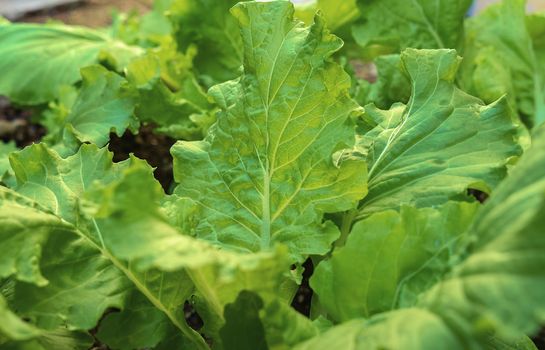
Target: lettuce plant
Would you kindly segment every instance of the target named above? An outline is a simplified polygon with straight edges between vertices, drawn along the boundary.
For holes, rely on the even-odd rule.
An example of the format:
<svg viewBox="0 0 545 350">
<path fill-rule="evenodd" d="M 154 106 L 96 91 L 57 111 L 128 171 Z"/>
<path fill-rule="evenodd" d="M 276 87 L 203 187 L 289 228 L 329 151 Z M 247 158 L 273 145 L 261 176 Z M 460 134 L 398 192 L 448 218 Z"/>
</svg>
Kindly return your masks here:
<svg viewBox="0 0 545 350">
<path fill-rule="evenodd" d="M 33 108 L 36 120 L 49 130 L 40 142 L 19 150 L 13 143 L 0 143 L 0 349 L 88 349 L 98 346 L 119 349 L 537 349 L 532 339 L 545 322 L 545 131 L 543 123 L 543 35 L 545 27 L 542 14 L 525 15 L 521 0 L 507 0 L 474 18 L 464 20 L 469 1 L 348 1 L 336 11 L 335 0 L 294 5 L 286 1 L 259 2 L 160 0 L 149 14 L 141 17 L 118 15 L 109 29 L 93 29 L 56 24 L 38 25 L 0 22 L 0 92 L 18 105 Z M 177 140 L 171 149 L 173 182 L 165 191 L 154 177 L 154 168 L 136 156 L 117 162 L 108 147 L 116 135 L 141 132 L 144 126 Z M 358 63 L 371 61 L 378 68 L 378 81 L 371 83 L 358 74 Z M 291 306 L 311 287 L 310 313 L 301 313 Z M 191 310 L 200 322 L 189 322 Z"/>
</svg>

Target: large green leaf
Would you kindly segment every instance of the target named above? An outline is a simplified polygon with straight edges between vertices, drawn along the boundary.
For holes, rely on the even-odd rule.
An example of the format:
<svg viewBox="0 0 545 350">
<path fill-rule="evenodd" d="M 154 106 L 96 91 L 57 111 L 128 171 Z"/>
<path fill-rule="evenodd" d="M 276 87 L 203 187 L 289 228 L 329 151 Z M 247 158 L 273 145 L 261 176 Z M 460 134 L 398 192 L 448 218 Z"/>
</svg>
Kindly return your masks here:
<svg viewBox="0 0 545 350">
<path fill-rule="evenodd" d="M 545 70 L 541 61 L 534 49 L 531 35 L 526 27 L 525 0 L 506 0 L 501 3 L 489 7 L 481 14 L 467 21 L 466 26 L 466 48 L 460 78 L 461 85 L 467 91 L 481 98 L 489 103 L 507 93 L 511 100 L 514 109 L 518 111 L 523 121 L 529 126 L 537 125 L 545 121 Z"/>
<path fill-rule="evenodd" d="M 398 208 L 402 204 L 410 204 L 420 207 L 437 205 L 464 194 L 469 187 L 488 191 L 496 186 L 506 174 L 506 165 L 511 157 L 517 156 L 521 151 L 515 140 L 516 132 L 505 98 L 487 106 L 478 99 L 468 95 L 455 87 L 454 80 L 460 60 L 454 50 L 421 50 L 407 49 L 401 56 L 403 67 L 411 80 L 412 94 L 407 105 L 395 104 L 388 110 L 381 110 L 372 105 L 366 106 L 362 124 L 363 134 L 360 141 L 360 150 L 366 157 L 369 169 L 369 194 L 360 204 L 359 217 L 379 211 Z"/>
<path fill-rule="evenodd" d="M 13 301 L 9 304 L 20 316 L 25 318 L 30 324 L 45 330 L 54 330 L 62 325 L 83 330 L 93 328 L 107 308 L 120 306 L 123 299 L 124 290 L 128 287 L 121 274 L 109 267 L 96 251 L 78 237 L 73 226 L 28 199 L 3 188 L 0 193 L 0 222 L 2 226 L 3 247 L 6 249 L 1 258 L 4 276 L 15 276 L 20 282 L 15 285 Z"/>
<path fill-rule="evenodd" d="M 541 128 L 534 136 L 534 145 L 522 158 L 506 180 L 500 184 L 490 199 L 478 213 L 469 229 L 466 249 L 452 269 L 452 274 L 421 295 L 415 307 L 379 314 L 368 320 L 358 319 L 342 324 L 301 345 L 295 349 L 329 349 L 333 345 L 348 349 L 398 349 L 402 348 L 435 349 L 439 343 L 442 349 L 483 349 L 493 344 L 495 338 L 502 339 L 504 343 L 513 344 L 520 340 L 520 334 L 534 334 L 545 321 L 545 300 L 542 293 L 545 288 L 545 237 L 542 232 L 545 222 L 545 128 Z M 520 344 L 523 349 L 532 349 L 531 345 Z"/>
<path fill-rule="evenodd" d="M 322 222 L 323 212 L 336 212 L 352 208 L 365 193 L 365 163 L 342 156 L 342 150 L 353 145 L 354 129 L 350 118 L 359 108 L 348 96 L 349 78 L 338 65 L 329 61 L 328 57 L 341 47 L 342 42 L 326 30 L 320 16 L 310 28 L 293 19 L 293 7 L 289 2 L 251 3 L 238 4 L 232 11 L 240 25 L 244 47 L 244 74 L 238 79 L 213 87 L 210 92 L 222 110 L 218 117 L 218 121 L 204 141 L 178 143 L 172 149 L 175 179 L 179 184 L 175 191 L 177 195 L 193 199 L 203 212 L 195 231 L 197 236 L 231 249 L 249 252 L 266 250 L 278 243 L 286 243 L 293 261 L 302 262 L 307 254 L 325 254 L 338 235 L 338 229 L 330 222 Z"/>
<path fill-rule="evenodd" d="M 471 4 L 471 0 L 412 0 L 408 1 L 388 0 L 358 0 L 361 17 L 357 24 L 353 25 L 353 34 L 358 44 L 365 48 L 369 48 L 375 45 L 383 46 L 388 52 L 398 52 L 406 48 L 433 49 L 449 48 L 454 49 L 459 48 L 463 35 L 463 20 Z"/>
<path fill-rule="evenodd" d="M 260 294 L 267 300 L 278 294 L 278 287 L 285 278 L 284 274 L 289 268 L 286 251 L 280 247 L 275 250 L 264 251 L 257 254 L 235 253 L 219 249 L 204 242 L 182 234 L 168 223 L 156 204 L 163 194 L 160 185 L 150 176 L 149 167 L 135 165 L 124 172 L 124 178 L 90 194 L 99 207 L 94 208 L 96 223 L 102 233 L 103 243 L 116 258 L 129 262 L 132 269 L 144 272 L 156 269 L 169 273 L 163 279 L 165 285 L 176 286 L 184 284 L 181 273 L 188 274 L 186 278 L 195 286 L 197 295 L 202 299 L 204 308 L 202 316 L 210 322 L 206 326 L 211 335 L 215 337 L 218 329 L 223 323 L 223 306 L 235 300 L 241 290 L 253 291 Z"/>
<path fill-rule="evenodd" d="M 64 159 L 42 145 L 35 145 L 11 156 L 12 165 L 17 179 L 17 190 L 21 195 L 4 188 L 1 203 L 0 219 L 5 237 L 12 237 L 15 248 L 1 260 L 15 262 L 5 266 L 17 266 L 8 271 L 23 281 L 36 283 L 40 286 L 21 282 L 16 285 L 14 303 L 18 311 L 38 326 L 47 329 L 53 329 L 62 323 L 67 324 L 73 329 L 88 329 L 94 327 L 105 310 L 110 307 L 124 308 L 126 296 L 136 289 L 145 296 L 149 303 L 165 315 L 180 334 L 192 341 L 197 348 L 205 348 L 204 341 L 185 324 L 182 306 L 193 290 L 193 284 L 184 271 L 162 272 L 150 269 L 142 272 L 136 271 L 126 262 L 114 257 L 105 243 L 104 233 L 97 221 L 82 214 L 80 204 L 83 193 L 94 183 L 108 183 L 123 175 L 123 170 L 131 163 L 142 164 L 134 160 L 113 165 L 111 154 L 92 145 L 84 145 L 76 155 Z M 38 239 L 35 244 L 22 241 L 16 239 Z M 145 174 L 151 177 L 151 169 L 147 167 Z M 193 258 L 193 263 L 198 265 L 199 261 Z M 44 205 L 37 205 L 34 199 Z"/>
<path fill-rule="evenodd" d="M 334 251 L 331 258 L 320 263 L 311 278 L 311 286 L 315 292 L 323 312 L 327 313 L 328 317 L 338 322 L 360 317 L 368 317 L 381 312 L 414 305 L 419 294 L 443 278 L 456 254 L 459 241 L 469 226 L 477 208 L 476 204 L 450 202 L 439 209 L 402 207 L 400 212 L 388 211 L 377 213 L 355 224 L 345 246 Z"/>
<path fill-rule="evenodd" d="M 43 145 L 35 145 L 10 156 L 17 181 L 16 194 L 6 189 L 0 216 L 3 237 L 13 240 L 13 253 L 1 257 L 2 276 L 15 275 L 18 279 L 39 284 L 19 283 L 15 287 L 16 296 L 14 306 L 23 315 L 39 326 L 48 329 L 54 329 L 62 321 L 77 329 L 91 329 L 108 307 L 124 308 L 129 314 L 135 307 L 133 299 L 127 300 L 127 295 L 133 295 L 135 289 L 145 296 L 149 308 L 154 308 L 164 315 L 162 320 L 194 343 L 195 348 L 205 348 L 204 340 L 186 325 L 182 306 L 195 290 L 215 316 L 208 328 L 214 334 L 222 322 L 223 306 L 234 300 L 242 288 L 254 291 L 269 299 L 275 294 L 289 267 L 285 250 L 281 248 L 256 254 L 242 254 L 226 252 L 182 234 L 170 225 L 159 209 L 158 204 L 164 195 L 160 186 L 153 178 L 151 167 L 135 159 L 113 165 L 111 153 L 92 145 L 85 145 L 73 156 L 62 158 Z M 147 322 L 132 319 L 134 332 L 144 332 Z M 140 339 L 134 339 L 140 348 L 163 339 Z M 88 193 L 85 202 L 81 203 L 84 192 Z M 43 204 L 38 206 L 33 199 Z"/>
<path fill-rule="evenodd" d="M 119 41 L 111 39 L 108 35 L 96 30 L 55 24 L 46 25 L 30 24 L 8 24 L 0 24 L 0 70 L 2 74 L 0 81 L 0 94 L 5 95 L 14 101 L 26 104 L 38 104 L 52 100 L 57 96 L 58 90 L 61 86 L 74 83 L 80 80 L 80 68 L 98 62 L 101 52 L 109 52 L 117 58 L 119 67 L 124 67 L 130 58 L 143 53 L 140 48 L 128 46 Z"/>
</svg>

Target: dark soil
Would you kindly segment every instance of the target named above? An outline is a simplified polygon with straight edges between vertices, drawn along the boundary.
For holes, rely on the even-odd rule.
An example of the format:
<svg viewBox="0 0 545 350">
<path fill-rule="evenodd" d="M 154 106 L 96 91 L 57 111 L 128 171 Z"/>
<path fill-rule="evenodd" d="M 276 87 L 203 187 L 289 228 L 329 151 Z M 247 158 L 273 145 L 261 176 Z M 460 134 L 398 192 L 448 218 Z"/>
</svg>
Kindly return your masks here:
<svg viewBox="0 0 545 350">
<path fill-rule="evenodd" d="M 314 265 L 311 259 L 309 257 L 303 264 L 304 269 L 302 282 L 297 291 L 292 301 L 291 306 L 296 310 L 302 314 L 308 317 L 310 316 L 311 307 L 311 303 L 313 292 L 309 284 L 309 280 L 312 275 L 314 271 Z"/>
<path fill-rule="evenodd" d="M 545 328 L 542 328 L 538 334 L 534 337 L 532 339 L 538 350 L 545 350 Z"/>
<path fill-rule="evenodd" d="M 481 203 L 483 203 L 488 199 L 489 195 L 479 190 L 473 189 L 468 189 L 468 195 L 472 196 L 473 197 L 478 201 Z"/>
<path fill-rule="evenodd" d="M 45 128 L 38 124 L 33 123 L 31 120 L 33 114 L 31 110 L 18 108 L 10 104 L 6 98 L 0 97 L 0 139 L 4 142 L 14 141 L 18 147 L 22 148 L 40 140 L 45 134 Z"/>
<path fill-rule="evenodd" d="M 114 161 L 117 162 L 127 159 L 132 152 L 136 157 L 146 160 L 152 167 L 156 168 L 154 175 L 156 179 L 160 182 L 167 193 L 173 181 L 172 157 L 170 153 L 170 148 L 177 141 L 164 135 L 153 133 L 153 126 L 147 125 L 141 127 L 137 135 L 133 135 L 130 131 L 126 131 L 124 135 L 120 137 L 112 133 L 110 136 L 109 150 L 114 153 Z"/>
</svg>

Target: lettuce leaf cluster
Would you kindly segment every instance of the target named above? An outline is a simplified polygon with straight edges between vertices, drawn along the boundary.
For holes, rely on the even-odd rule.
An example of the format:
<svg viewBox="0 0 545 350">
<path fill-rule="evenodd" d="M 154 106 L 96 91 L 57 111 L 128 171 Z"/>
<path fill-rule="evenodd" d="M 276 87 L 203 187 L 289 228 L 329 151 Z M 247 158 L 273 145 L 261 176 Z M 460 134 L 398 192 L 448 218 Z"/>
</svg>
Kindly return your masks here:
<svg viewBox="0 0 545 350">
<path fill-rule="evenodd" d="M 13 143 L 0 142 L 0 349 L 89 349 L 98 344 L 113 349 L 438 349 L 537 349 L 531 339 L 545 322 L 545 14 L 525 14 L 523 0 L 506 0 L 471 18 L 465 18 L 471 1 L 383 0 L 319 0 L 295 5 L 287 1 L 156 0 L 153 11 L 143 16 L 118 15 L 110 28 L 93 29 L 54 23 L 44 25 L 0 22 L 0 93 L 17 105 L 34 108 L 36 121 L 49 131 L 40 142 L 19 150 Z M 174 182 L 166 192 L 154 177 L 154 168 L 134 155 L 117 163 L 107 146 L 114 134 L 136 133 L 143 125 L 177 140 L 171 149 Z M 309 313 L 303 314 L 291 306 L 303 287 L 313 290 Z M 197 313 L 201 323 L 188 322 L 188 308 Z"/>
</svg>

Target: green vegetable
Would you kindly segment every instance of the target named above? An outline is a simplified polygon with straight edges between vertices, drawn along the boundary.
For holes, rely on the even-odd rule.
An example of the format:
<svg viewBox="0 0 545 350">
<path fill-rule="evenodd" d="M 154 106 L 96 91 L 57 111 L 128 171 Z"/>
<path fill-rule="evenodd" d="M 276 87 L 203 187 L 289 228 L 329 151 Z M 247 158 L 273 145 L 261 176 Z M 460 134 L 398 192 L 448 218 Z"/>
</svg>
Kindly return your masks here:
<svg viewBox="0 0 545 350">
<path fill-rule="evenodd" d="M 287 1 L 156 0 L 152 11 L 144 16 L 117 14 L 111 28 L 90 29 L 59 24 L 0 24 L 0 92 L 11 101 L 0 100 L 0 284 L 0 349 L 9 349 L 185 349 L 254 350 L 353 349 L 503 349 L 536 350 L 532 337 L 545 325 L 545 150 L 544 101 L 545 17 L 542 13 L 524 14 L 522 0 L 507 0 L 466 21 L 469 1 L 319 0 L 293 5 Z M 27 138 L 42 132 L 37 123 L 47 130 L 42 140 Z"/>
</svg>

